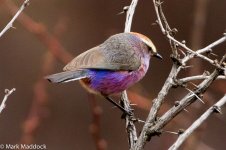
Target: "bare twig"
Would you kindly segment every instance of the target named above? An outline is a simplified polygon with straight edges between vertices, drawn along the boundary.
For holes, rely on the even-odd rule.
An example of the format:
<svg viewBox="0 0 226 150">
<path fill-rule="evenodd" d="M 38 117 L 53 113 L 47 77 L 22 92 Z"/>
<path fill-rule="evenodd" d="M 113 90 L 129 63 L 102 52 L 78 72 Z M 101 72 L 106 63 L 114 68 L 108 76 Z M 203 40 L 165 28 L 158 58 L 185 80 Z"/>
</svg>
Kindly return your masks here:
<svg viewBox="0 0 226 150">
<path fill-rule="evenodd" d="M 173 66 L 169 75 L 169 76 L 165 82 L 165 85 L 164 83 L 163 87 L 159 93 L 156 99 L 154 99 L 153 104 L 150 111 L 145 123 L 145 124 L 139 137 L 136 144 L 135 149 L 136 150 L 142 149 L 148 138 L 146 135 L 146 133 L 148 130 L 153 124 L 156 118 L 158 112 L 163 102 L 165 97 L 170 89 L 173 85 L 172 82 L 173 84 L 172 78 L 175 74 L 176 70 L 176 66 L 174 64 Z"/>
<path fill-rule="evenodd" d="M 137 140 L 137 135 L 136 128 L 134 124 L 134 121 L 133 112 L 131 116 L 127 115 L 126 116 L 126 127 L 128 135 L 128 139 L 130 148 L 132 148 L 135 144 Z M 125 90 L 122 94 L 122 98 L 124 107 L 125 109 L 131 111 L 130 103 L 126 92 Z"/>
<path fill-rule="evenodd" d="M 25 8 L 29 3 L 29 0 L 25 0 L 21 7 L 20 8 L 17 12 L 13 17 L 11 20 L 5 27 L 1 32 L 0 35 L 1 38 L 2 36 L 5 32 L 11 28 L 13 28 L 13 24 L 14 22 L 20 14 Z"/>
<path fill-rule="evenodd" d="M 128 135 L 129 146 L 130 150 L 135 144 L 137 139 L 137 135 L 136 128 L 134 124 L 134 119 L 133 114 L 132 112 L 132 116 L 126 115 L 125 117 L 126 123 L 126 127 Z M 126 19 L 124 32 L 130 32 L 131 30 L 132 21 L 136 6 L 138 2 L 138 0 L 132 0 L 132 1 L 129 7 L 127 12 L 126 13 Z M 122 92 L 122 96 L 121 98 L 124 108 L 130 112 L 131 112 L 132 108 L 131 110 L 130 104 L 126 91 L 124 91 Z"/>
<path fill-rule="evenodd" d="M 215 112 L 220 113 L 220 107 L 222 107 L 226 102 L 226 95 L 221 99 L 216 103 L 216 104 L 211 107 L 201 116 L 182 134 L 178 137 L 177 141 L 168 149 L 170 150 L 174 150 L 178 149 L 181 145 L 194 131 L 195 130 L 208 118 L 211 114 Z"/>
<path fill-rule="evenodd" d="M 197 76 L 186 77 L 178 80 L 181 81 L 179 82 L 185 83 L 196 80 L 203 80 L 208 78 L 210 76 L 202 75 L 195 75 Z M 226 80 L 226 76 L 221 75 L 216 78 L 217 79 L 221 79 Z"/>
<path fill-rule="evenodd" d="M 10 90 L 6 89 L 5 90 L 5 95 L 2 102 L 0 106 L 0 114 L 6 106 L 6 104 L 5 104 L 8 98 L 16 89 L 14 88 Z"/>
<path fill-rule="evenodd" d="M 132 0 L 131 5 L 130 5 L 128 10 L 126 14 L 126 19 L 124 32 L 130 32 L 131 30 L 132 23 L 133 17 L 137 3 L 138 3 L 138 0 Z"/>
<path fill-rule="evenodd" d="M 196 52 L 187 47 L 185 44 L 180 42 L 174 38 L 171 30 L 163 13 L 160 0 L 153 0 L 159 25 L 162 32 L 168 39 L 172 49 L 173 54 L 172 58 L 174 63 L 170 73 L 166 81 L 158 95 L 158 97 L 154 100 L 153 104 L 141 133 L 135 146 L 133 149 L 137 150 L 141 150 L 144 146 L 147 141 L 151 139 L 151 137 L 157 135 L 161 134 L 161 129 L 179 113 L 192 103 L 198 98 L 200 94 L 204 93 L 210 85 L 222 72 L 223 67 L 219 67 L 219 64 L 205 56 L 199 51 Z M 187 61 L 195 57 L 195 56 L 199 57 L 215 66 L 217 68 L 211 75 L 198 85 L 196 90 L 191 92 L 184 97 L 179 103 L 168 111 L 161 117 L 157 120 L 157 114 L 163 102 L 165 97 L 173 86 L 177 86 L 181 84 L 176 79 L 177 75 L 186 64 Z M 181 59 L 178 58 L 177 47 L 180 46 L 188 51 L 188 55 Z M 221 40 L 216 43 L 219 44 L 223 42 L 222 37 Z M 208 47 L 217 46 L 214 44 Z M 205 51 L 200 51 L 203 52 Z"/>
<path fill-rule="evenodd" d="M 223 37 L 222 37 L 216 41 L 215 41 L 207 46 L 201 49 L 197 50 L 197 53 L 201 54 L 205 53 L 209 51 L 216 46 L 226 41 L 226 33 L 224 33 Z"/>
<path fill-rule="evenodd" d="M 205 92 L 210 85 L 215 79 L 219 74 L 219 72 L 220 71 L 216 70 L 210 75 L 210 77 L 202 82 L 198 87 L 198 89 L 197 89 L 192 93 L 187 94 L 179 103 L 178 105 L 173 107 L 169 110 L 161 117 L 160 117 L 154 125 L 146 132 L 147 138 L 149 137 L 149 138 L 157 134 L 158 133 L 160 133 L 160 130 L 180 112 L 185 108 L 195 101 L 197 99 L 196 95 L 199 95 Z M 193 94 L 194 93 L 196 94 Z"/>
</svg>

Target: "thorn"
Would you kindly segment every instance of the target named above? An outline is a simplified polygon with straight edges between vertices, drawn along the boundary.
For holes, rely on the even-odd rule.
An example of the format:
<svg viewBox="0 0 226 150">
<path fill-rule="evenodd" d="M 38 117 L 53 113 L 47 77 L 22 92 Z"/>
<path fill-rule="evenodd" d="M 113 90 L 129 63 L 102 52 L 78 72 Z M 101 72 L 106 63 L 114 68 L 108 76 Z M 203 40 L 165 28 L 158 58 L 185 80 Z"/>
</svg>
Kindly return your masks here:
<svg viewBox="0 0 226 150">
<path fill-rule="evenodd" d="M 12 26 L 11 27 L 12 29 L 16 29 L 16 27 Z"/>
<path fill-rule="evenodd" d="M 192 65 L 188 66 L 182 66 L 182 69 L 185 69 L 195 67 Z"/>
<path fill-rule="evenodd" d="M 158 19 L 157 21 L 156 19 L 155 22 L 158 26 L 159 22 Z"/>
<path fill-rule="evenodd" d="M 211 52 L 210 54 L 217 57 L 218 55 L 214 53 Z"/>
<path fill-rule="evenodd" d="M 179 48 L 180 52 L 184 55 L 185 58 L 186 54 L 187 53 L 185 53 L 180 49 Z"/>
<path fill-rule="evenodd" d="M 124 6 L 123 9 L 124 10 L 120 12 L 116 15 L 120 15 L 123 14 L 127 12 L 129 8 L 129 6 Z"/>
<path fill-rule="evenodd" d="M 190 112 L 188 110 L 184 108 L 183 110 L 188 113 Z"/>
<path fill-rule="evenodd" d="M 117 13 L 116 15 L 120 15 L 126 13 L 122 11 L 122 12 Z"/>
<path fill-rule="evenodd" d="M 113 109 L 118 108 L 116 106 L 112 106 L 111 109 Z"/>
<path fill-rule="evenodd" d="M 195 84 L 196 83 L 191 82 L 189 82 L 189 83 L 197 88 L 199 87 Z"/>
<path fill-rule="evenodd" d="M 138 120 L 137 118 L 138 123 L 144 123 L 146 122 L 142 120 L 138 118 Z"/>
<path fill-rule="evenodd" d="M 158 22 L 157 21 L 151 24 L 153 26 L 158 25 Z"/>
<path fill-rule="evenodd" d="M 221 108 L 215 105 L 213 107 L 213 112 L 222 114 L 221 109 Z"/>
<path fill-rule="evenodd" d="M 178 132 L 170 131 L 162 131 L 164 132 L 176 135 L 178 135 Z"/>
<path fill-rule="evenodd" d="M 186 89 L 192 93 L 193 94 L 194 94 L 197 99 L 204 104 L 205 104 L 203 100 L 191 90 L 187 88 L 184 89 Z"/>
<path fill-rule="evenodd" d="M 137 106 L 137 104 L 129 104 L 132 106 Z"/>
</svg>

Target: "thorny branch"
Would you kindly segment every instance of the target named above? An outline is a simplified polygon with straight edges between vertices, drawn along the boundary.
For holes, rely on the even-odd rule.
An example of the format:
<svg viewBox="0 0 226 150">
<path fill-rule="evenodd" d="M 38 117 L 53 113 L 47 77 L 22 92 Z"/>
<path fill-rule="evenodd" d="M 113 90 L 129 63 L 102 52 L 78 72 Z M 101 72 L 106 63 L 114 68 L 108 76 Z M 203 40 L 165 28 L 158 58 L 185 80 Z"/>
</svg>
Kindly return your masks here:
<svg viewBox="0 0 226 150">
<path fill-rule="evenodd" d="M 6 104 L 5 104 L 8 98 L 16 89 L 14 88 L 10 90 L 6 89 L 5 90 L 5 95 L 2 102 L 0 106 L 0 114 L 6 106 Z"/>
<path fill-rule="evenodd" d="M 209 78 L 209 76 L 207 75 L 195 75 L 197 76 L 186 77 L 178 80 L 180 83 L 181 81 L 181 84 L 187 83 L 191 81 L 198 80 L 203 80 Z M 219 79 L 224 80 L 222 79 L 226 80 L 226 76 L 222 75 L 220 75 L 215 79 Z"/>
<path fill-rule="evenodd" d="M 123 91 L 121 99 L 123 104 L 124 108 L 130 112 L 131 112 L 132 115 L 125 115 L 126 124 L 126 128 L 128 135 L 129 148 L 131 149 L 135 144 L 137 140 L 137 135 L 136 128 L 134 124 L 134 115 L 130 106 L 130 103 L 128 98 L 127 93 L 126 91 Z M 136 6 L 138 2 L 138 0 L 132 0 L 131 4 L 126 12 L 126 19 L 124 32 L 130 32 L 131 30 L 132 21 Z"/>
<path fill-rule="evenodd" d="M 195 130 L 213 113 L 221 113 L 220 109 L 226 102 L 226 95 L 221 99 L 216 103 L 216 104 L 211 107 L 195 121 L 189 128 L 180 135 L 179 136 L 177 140 L 169 149 L 170 150 L 177 150 L 182 144 L 194 131 Z"/>
<path fill-rule="evenodd" d="M 162 32 L 167 38 L 169 41 L 173 54 L 171 57 L 173 61 L 173 65 L 170 73 L 156 99 L 154 99 L 153 104 L 141 133 L 135 145 L 132 149 L 139 150 L 143 149 L 146 142 L 150 140 L 152 136 L 159 135 L 163 127 L 173 119 L 173 118 L 187 107 L 198 99 L 202 99 L 198 96 L 203 93 L 204 93 L 213 81 L 218 78 L 222 78 L 225 79 L 225 67 L 226 69 L 225 62 L 225 55 L 222 59 L 220 63 L 212 60 L 201 54 L 211 51 L 212 48 L 226 41 L 226 37 L 225 33 L 223 37 L 204 48 L 196 51 L 194 51 L 186 46 L 185 44 L 180 42 L 174 38 L 174 29 L 172 30 L 169 26 L 162 9 L 162 2 L 159 0 L 153 0 L 154 5 L 157 17 L 157 22 Z M 208 62 L 216 67 L 215 71 L 211 75 L 207 76 L 199 76 L 186 78 L 182 79 L 188 82 L 192 79 L 199 79 L 201 78 L 205 80 L 200 83 L 197 87 L 195 91 L 190 91 L 185 97 L 180 100 L 178 104 L 174 106 L 170 109 L 162 116 L 157 120 L 157 114 L 161 106 L 164 101 L 165 96 L 168 94 L 169 90 L 173 87 L 181 86 L 180 80 L 176 79 L 179 72 L 185 67 L 186 67 L 186 63 L 190 60 L 194 58 L 194 57 L 198 57 Z M 187 52 L 185 56 L 181 59 L 178 53 L 178 47 L 182 47 Z"/>
<path fill-rule="evenodd" d="M 16 19 L 21 13 L 29 3 L 29 0 L 25 0 L 21 7 L 20 8 L 17 12 L 13 17 L 11 20 L 0 33 L 0 37 L 2 37 L 2 36 L 5 32 L 11 28 L 13 28 L 13 24 Z"/>
</svg>

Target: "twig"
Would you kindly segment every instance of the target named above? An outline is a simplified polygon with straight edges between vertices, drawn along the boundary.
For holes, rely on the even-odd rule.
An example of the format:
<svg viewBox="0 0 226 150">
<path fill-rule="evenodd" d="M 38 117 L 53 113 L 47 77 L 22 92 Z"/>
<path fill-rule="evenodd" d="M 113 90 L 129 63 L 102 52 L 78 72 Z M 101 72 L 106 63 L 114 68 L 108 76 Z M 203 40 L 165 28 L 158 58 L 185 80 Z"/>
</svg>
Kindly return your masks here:
<svg viewBox="0 0 226 150">
<path fill-rule="evenodd" d="M 150 110 L 149 114 L 147 118 L 144 126 L 139 137 L 138 138 L 137 142 L 134 148 L 134 150 L 139 150 L 143 149 L 143 148 L 149 137 L 148 138 L 147 134 L 146 134 L 149 129 L 154 123 L 156 119 L 158 111 L 159 111 L 160 107 L 162 104 L 164 100 L 164 99 L 173 85 L 173 81 L 172 80 L 174 76 L 176 73 L 177 69 L 176 65 L 173 65 L 173 66 L 170 73 L 163 86 L 157 97 L 153 100 L 153 104 Z"/>
<path fill-rule="evenodd" d="M 167 35 L 168 38 L 176 43 L 183 48 L 189 52 L 193 54 L 194 55 L 188 55 L 191 56 L 190 59 L 194 57 L 195 56 L 196 56 L 203 59 L 204 60 L 208 62 L 213 65 L 215 65 L 214 61 L 205 56 L 200 54 L 201 53 L 196 52 L 189 48 L 184 44 L 178 41 L 170 35 Z"/>
<path fill-rule="evenodd" d="M 11 20 L 5 27 L 1 32 L 0 35 L 1 38 L 2 36 L 5 32 L 11 28 L 13 28 L 13 24 L 16 19 L 20 14 L 26 7 L 29 3 L 29 0 L 25 0 L 21 7 L 20 8 L 17 12 L 13 17 Z"/>
<path fill-rule="evenodd" d="M 154 5 L 156 12 L 156 14 L 158 19 L 158 23 L 163 34 L 168 38 L 173 54 L 172 58 L 174 63 L 170 73 L 166 81 L 158 95 L 158 96 L 154 101 L 151 109 L 147 118 L 144 126 L 136 144 L 135 145 L 134 150 L 139 150 L 143 149 L 146 142 L 153 136 L 161 134 L 161 129 L 170 121 L 181 111 L 185 109 L 185 107 L 189 105 L 195 101 L 200 94 L 205 92 L 206 90 L 210 85 L 219 75 L 222 71 L 222 67 L 219 72 L 219 69 L 216 69 L 207 79 L 206 79 L 200 84 L 199 85 L 195 91 L 191 93 L 190 91 L 188 95 L 187 95 L 180 101 L 178 105 L 172 108 L 168 111 L 159 119 L 157 119 L 157 114 L 163 102 L 165 97 L 173 86 L 177 86 L 180 84 L 175 82 L 177 80 L 175 80 L 178 74 L 185 65 L 186 67 L 186 62 L 191 59 L 197 56 L 209 62 L 215 66 L 216 68 L 220 68 L 219 67 L 219 64 L 210 59 L 205 56 L 201 55 L 201 53 L 195 52 L 189 48 L 184 44 L 178 41 L 173 37 L 172 30 L 171 30 L 163 13 L 160 0 L 153 0 Z M 182 59 L 178 59 L 177 47 L 178 45 L 182 47 L 190 53 Z M 222 39 L 218 44 L 222 43 L 223 41 Z M 214 46 L 216 45 L 211 45 Z"/>
<path fill-rule="evenodd" d="M 5 95 L 2 102 L 0 106 L 0 114 L 6 106 L 6 104 L 5 104 L 8 98 L 16 89 L 14 88 L 10 90 L 6 89 L 5 90 Z"/>
<path fill-rule="evenodd" d="M 196 80 L 203 80 L 208 78 L 210 76 L 202 75 L 195 75 L 197 76 L 186 77 L 178 80 L 182 83 L 185 83 Z M 217 79 L 221 79 L 226 80 L 226 76 L 221 75 L 216 78 Z"/>
<path fill-rule="evenodd" d="M 126 118 L 126 127 L 128 135 L 128 139 L 130 148 L 134 147 L 135 144 L 137 140 L 137 135 L 136 128 L 134 124 L 134 120 L 132 119 L 134 119 L 133 112 L 131 116 L 127 115 L 126 114 L 125 120 Z M 125 110 L 129 110 L 131 112 L 130 102 L 129 101 L 126 91 L 123 91 L 122 96 L 123 103 Z"/>
<path fill-rule="evenodd" d="M 216 41 L 215 41 L 207 46 L 201 49 L 197 50 L 197 53 L 201 54 L 209 51 L 216 46 L 226 41 L 226 33 L 224 33 L 224 36 L 219 39 Z"/>
<path fill-rule="evenodd" d="M 126 115 L 125 117 L 126 123 L 126 127 L 128 135 L 129 148 L 131 149 L 135 144 L 137 139 L 137 135 L 136 128 L 134 124 L 134 118 L 132 114 L 132 116 Z M 138 2 L 138 0 L 132 0 L 132 1 L 129 7 L 127 12 L 126 13 L 126 19 L 124 32 L 130 32 L 131 30 L 132 21 L 136 6 Z M 124 91 L 122 92 L 122 96 L 121 98 L 124 108 L 130 112 L 131 112 L 130 104 L 126 91 Z"/>
<path fill-rule="evenodd" d="M 130 5 L 128 10 L 126 14 L 126 19 L 124 32 L 130 32 L 131 30 L 132 23 L 133 17 L 137 3 L 138 3 L 138 0 L 132 0 L 131 5 Z"/>
<path fill-rule="evenodd" d="M 182 111 L 188 106 L 197 100 L 197 96 L 205 92 L 207 89 L 211 84 L 218 76 L 220 73 L 221 75 L 222 70 L 218 69 L 214 69 L 216 70 L 206 79 L 201 83 L 199 85 L 195 91 L 186 95 L 177 105 L 173 107 L 169 110 L 154 123 L 148 124 L 147 120 L 145 124 L 147 127 L 148 128 L 143 128 L 143 131 L 141 132 L 145 132 L 138 138 L 138 141 L 135 148 L 136 150 L 140 150 L 143 149 L 144 145 L 145 145 L 146 141 L 150 140 L 151 137 L 157 135 L 161 134 L 161 129 L 167 124 L 178 114 Z M 221 59 L 225 61 L 225 57 L 224 57 Z"/>
<path fill-rule="evenodd" d="M 195 130 L 208 118 L 211 114 L 215 112 L 219 113 L 220 111 L 220 107 L 222 107 L 226 102 L 226 95 L 221 99 L 216 103 L 216 104 L 211 107 L 192 124 L 184 133 L 180 135 L 176 141 L 169 149 L 170 150 L 177 150 L 181 145 L 194 131 Z"/>
<path fill-rule="evenodd" d="M 149 129 L 154 123 L 156 119 L 157 115 L 158 112 L 161 106 L 164 101 L 164 99 L 172 87 L 174 83 L 173 79 L 177 76 L 178 72 L 179 72 L 177 63 L 175 60 L 174 62 L 168 77 L 165 82 L 157 97 L 153 100 L 153 104 L 150 110 L 144 126 L 139 137 L 138 138 L 137 142 L 133 149 L 135 150 L 139 150 L 142 149 L 149 138 L 146 133 Z M 158 0 L 153 0 L 155 10 L 157 15 L 158 23 L 163 34 L 165 35 L 170 34 L 169 31 L 171 31 L 171 30 L 162 11 L 159 10 L 161 6 L 161 2 Z M 177 56 L 176 45 L 170 41 L 173 52 L 175 59 Z M 161 19 L 160 14 L 164 19 L 164 24 L 165 24 L 167 29 L 164 28 Z"/>
</svg>

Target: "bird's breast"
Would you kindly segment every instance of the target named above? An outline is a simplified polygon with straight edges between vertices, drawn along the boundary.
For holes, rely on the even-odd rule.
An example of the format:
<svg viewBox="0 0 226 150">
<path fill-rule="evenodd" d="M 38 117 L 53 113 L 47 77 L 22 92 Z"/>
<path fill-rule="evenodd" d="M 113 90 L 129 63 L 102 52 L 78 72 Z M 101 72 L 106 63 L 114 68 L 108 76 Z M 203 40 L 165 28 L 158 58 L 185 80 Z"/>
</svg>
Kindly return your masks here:
<svg viewBox="0 0 226 150">
<path fill-rule="evenodd" d="M 99 69 L 89 69 L 89 77 L 80 80 L 81 83 L 83 87 L 85 87 L 89 92 L 94 93 L 99 93 L 107 95 L 118 93 L 119 93 L 127 89 L 134 84 L 140 80 L 144 77 L 148 69 L 149 65 L 149 60 L 144 59 L 143 61 L 142 59 L 142 63 L 138 70 L 132 71 L 115 71 Z"/>
</svg>

